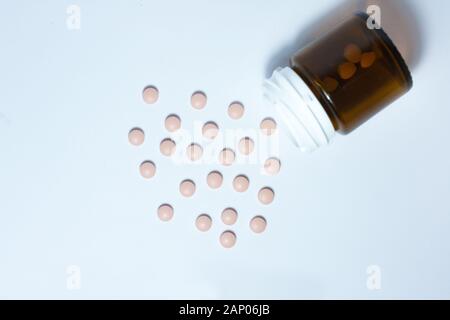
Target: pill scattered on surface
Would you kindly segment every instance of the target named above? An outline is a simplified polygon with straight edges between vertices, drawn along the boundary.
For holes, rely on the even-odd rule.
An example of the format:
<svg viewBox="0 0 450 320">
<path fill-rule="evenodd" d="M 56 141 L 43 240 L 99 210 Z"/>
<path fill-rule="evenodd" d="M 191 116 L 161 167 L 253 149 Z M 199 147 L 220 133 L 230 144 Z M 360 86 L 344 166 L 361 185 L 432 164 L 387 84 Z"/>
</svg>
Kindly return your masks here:
<svg viewBox="0 0 450 320">
<path fill-rule="evenodd" d="M 361 59 L 361 63 L 360 63 L 362 68 L 369 68 L 375 62 L 376 58 L 376 54 L 373 52 L 369 52 L 367 53 L 363 53 Z"/>
<path fill-rule="evenodd" d="M 139 128 L 133 128 L 133 129 L 129 131 L 128 138 L 129 141 L 131 145 L 137 146 L 142 145 L 145 139 L 145 135 L 143 130 Z"/>
<path fill-rule="evenodd" d="M 350 79 L 355 74 L 357 69 L 355 64 L 354 64 L 350 62 L 347 62 L 340 64 L 338 68 L 338 72 L 341 79 L 346 80 Z"/>
<path fill-rule="evenodd" d="M 253 232 L 257 233 L 261 233 L 265 231 L 267 224 L 267 223 L 264 217 L 260 216 L 255 216 L 257 217 L 252 218 L 250 222 L 250 227 Z"/>
<path fill-rule="evenodd" d="M 275 131 L 277 127 L 277 125 L 275 120 L 271 118 L 266 118 L 262 120 L 260 124 L 260 128 L 265 135 L 272 135 Z"/>
<path fill-rule="evenodd" d="M 226 166 L 230 166 L 235 160 L 235 153 L 232 149 L 228 148 L 225 148 L 220 152 L 219 157 L 219 161 L 222 165 Z"/>
<path fill-rule="evenodd" d="M 330 93 L 334 92 L 337 88 L 339 84 L 337 80 L 331 77 L 325 77 L 322 81 L 322 83 L 324 90 Z"/>
<path fill-rule="evenodd" d="M 148 104 L 152 104 L 156 103 L 159 97 L 159 91 L 156 87 L 152 86 L 145 87 L 142 93 L 143 100 Z"/>
<path fill-rule="evenodd" d="M 244 114 L 245 109 L 242 103 L 238 102 L 234 102 L 230 104 L 228 108 L 228 113 L 229 117 L 236 120 L 242 118 L 242 117 Z"/>
<path fill-rule="evenodd" d="M 243 137 L 239 142 L 239 149 L 240 153 L 244 155 L 248 155 L 253 152 L 254 148 L 254 142 L 251 138 L 247 137 Z"/>
<path fill-rule="evenodd" d="M 222 174 L 218 171 L 211 171 L 207 176 L 207 183 L 210 188 L 215 189 L 220 188 L 223 182 L 223 178 Z"/>
<path fill-rule="evenodd" d="M 348 44 L 344 49 L 344 57 L 350 62 L 354 63 L 358 63 L 361 59 L 361 50 L 357 45 L 353 44 Z"/>
<path fill-rule="evenodd" d="M 230 248 L 234 246 L 236 242 L 236 236 L 234 232 L 230 231 L 224 231 L 220 236 L 220 241 L 221 245 L 225 248 Z"/>
<path fill-rule="evenodd" d="M 167 204 L 162 204 L 162 205 L 158 207 L 157 214 L 160 220 L 164 221 L 168 221 L 172 219 L 174 212 L 173 208 L 171 205 Z"/>
<path fill-rule="evenodd" d="M 198 230 L 204 232 L 208 231 L 211 228 L 212 224 L 212 220 L 210 216 L 206 214 L 202 214 L 198 216 L 195 222 L 195 224 Z"/>
<path fill-rule="evenodd" d="M 195 143 L 191 143 L 191 144 L 187 146 L 186 152 L 188 157 L 191 161 L 197 161 L 201 158 L 203 153 L 203 149 L 199 144 Z"/>
<path fill-rule="evenodd" d="M 266 174 L 271 175 L 275 175 L 279 173 L 281 167 L 281 163 L 279 159 L 274 157 L 271 157 L 266 160 L 264 164 L 264 170 Z"/>
<path fill-rule="evenodd" d="M 273 190 L 272 189 L 268 187 L 265 187 L 261 189 L 260 190 L 258 193 L 258 198 L 261 203 L 266 205 L 272 203 L 275 195 Z"/>
<path fill-rule="evenodd" d="M 167 139 L 163 139 L 160 144 L 160 151 L 163 155 L 168 156 L 169 156 L 173 155 L 176 149 L 176 145 L 174 141 L 171 139 L 169 138 L 165 138 Z"/>
<path fill-rule="evenodd" d="M 155 174 L 156 170 L 156 168 L 155 164 L 151 161 L 147 161 L 149 160 L 142 162 L 139 168 L 140 173 L 142 177 L 148 179 L 152 178 Z"/>
<path fill-rule="evenodd" d="M 217 137 L 219 131 L 219 127 L 218 126 L 215 122 L 209 121 L 204 124 L 202 128 L 202 133 L 205 138 L 209 139 L 213 139 Z"/>
<path fill-rule="evenodd" d="M 192 180 L 186 179 L 181 182 L 179 188 L 181 194 L 186 197 L 191 197 L 195 192 L 196 188 L 195 184 Z"/>
<path fill-rule="evenodd" d="M 181 128 L 181 121 L 180 117 L 174 114 L 170 114 L 172 115 L 167 116 L 165 120 L 165 128 L 170 132 L 174 132 Z"/>
<path fill-rule="evenodd" d="M 221 214 L 221 218 L 224 224 L 228 225 L 232 225 L 236 223 L 238 217 L 237 212 L 235 209 L 231 208 L 227 208 L 223 210 Z"/>
<path fill-rule="evenodd" d="M 191 104 L 193 108 L 198 109 L 202 109 L 206 106 L 207 102 L 207 99 L 206 94 L 200 91 L 196 91 L 198 92 L 193 93 L 191 97 Z"/>
<path fill-rule="evenodd" d="M 244 192 L 248 190 L 250 182 L 248 178 L 244 175 L 237 175 L 233 180 L 233 185 L 234 189 L 238 192 Z"/>
</svg>

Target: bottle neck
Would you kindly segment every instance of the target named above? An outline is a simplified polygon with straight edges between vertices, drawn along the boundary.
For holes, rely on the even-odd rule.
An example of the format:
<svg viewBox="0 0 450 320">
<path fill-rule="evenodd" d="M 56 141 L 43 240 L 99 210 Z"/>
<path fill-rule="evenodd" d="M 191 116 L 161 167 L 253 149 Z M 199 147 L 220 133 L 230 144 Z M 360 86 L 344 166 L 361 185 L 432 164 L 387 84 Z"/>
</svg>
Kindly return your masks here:
<svg viewBox="0 0 450 320">
<path fill-rule="evenodd" d="M 302 79 L 289 67 L 276 69 L 270 78 L 265 81 L 263 87 L 263 92 L 266 99 L 275 106 L 277 112 L 282 120 L 293 143 L 303 151 L 310 152 L 330 143 L 335 133 L 335 130 L 331 121 L 320 102 Z"/>
</svg>

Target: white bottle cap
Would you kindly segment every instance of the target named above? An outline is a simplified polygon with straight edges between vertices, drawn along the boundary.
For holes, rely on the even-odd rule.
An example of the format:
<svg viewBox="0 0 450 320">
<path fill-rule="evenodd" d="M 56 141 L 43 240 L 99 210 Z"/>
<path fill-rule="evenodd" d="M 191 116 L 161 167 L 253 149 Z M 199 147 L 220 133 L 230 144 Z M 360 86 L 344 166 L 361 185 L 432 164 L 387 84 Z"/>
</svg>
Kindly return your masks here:
<svg viewBox="0 0 450 320">
<path fill-rule="evenodd" d="M 271 78 L 264 82 L 263 89 L 263 93 L 265 97 L 270 103 L 274 105 L 279 115 L 286 126 L 290 137 L 294 144 L 303 151 L 309 152 L 328 144 L 336 132 L 331 121 L 320 103 L 314 94 L 303 80 L 289 67 L 275 69 Z"/>
</svg>

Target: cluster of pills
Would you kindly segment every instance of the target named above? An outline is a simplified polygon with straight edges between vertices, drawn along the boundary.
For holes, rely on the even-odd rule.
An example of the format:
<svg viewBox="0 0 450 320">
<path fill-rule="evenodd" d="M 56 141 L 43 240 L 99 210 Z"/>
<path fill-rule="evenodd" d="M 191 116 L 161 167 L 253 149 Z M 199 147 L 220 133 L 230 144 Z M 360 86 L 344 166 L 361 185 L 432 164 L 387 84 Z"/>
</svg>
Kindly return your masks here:
<svg viewBox="0 0 450 320">
<path fill-rule="evenodd" d="M 218 153 L 217 162 L 224 166 L 230 166 L 236 161 L 236 151 L 226 146 Z M 202 158 L 204 151 L 200 143 L 193 141 L 187 145 L 185 152 L 187 158 L 191 161 L 197 161 Z M 247 156 L 255 151 L 255 142 L 248 135 L 239 139 L 237 150 L 242 156 Z M 215 170 L 206 174 L 206 183 L 211 190 L 219 189 L 223 185 L 224 177 L 220 171 Z M 182 127 L 182 120 L 177 114 L 171 113 L 164 118 L 164 127 L 170 133 L 174 133 Z M 146 179 L 150 179 L 156 174 L 157 168 L 155 162 L 146 159 L 139 165 L 139 174 Z M 232 183 L 233 190 L 240 193 L 246 192 L 250 185 L 250 178 L 242 173 L 233 178 Z M 281 166 L 280 160 L 275 157 L 269 157 L 264 161 L 263 170 L 267 175 L 272 176 L 279 173 Z M 236 209 L 228 207 L 221 212 L 220 219 L 225 226 L 230 227 L 238 221 L 238 213 Z M 219 133 L 219 125 L 213 121 L 208 121 L 203 124 L 201 131 L 204 138 L 211 140 L 215 139 Z M 159 145 L 160 153 L 166 157 L 170 157 L 174 154 L 178 144 L 172 138 L 164 138 Z M 208 98 L 203 91 L 196 91 L 191 95 L 190 104 L 192 108 L 200 110 L 206 107 Z M 201 213 L 196 218 L 194 224 L 199 231 L 206 232 L 211 228 L 214 219 L 206 213 Z M 196 182 L 188 178 L 179 183 L 179 193 L 186 198 L 192 197 L 196 191 Z M 258 191 L 257 198 L 261 204 L 268 205 L 272 203 L 275 197 L 274 190 L 268 186 L 263 186 Z M 232 102 L 228 107 L 227 113 L 230 118 L 234 120 L 242 119 L 246 110 L 241 102 Z M 128 138 L 130 145 L 141 146 L 145 140 L 144 129 L 135 127 L 129 131 Z M 267 221 L 262 215 L 254 215 L 249 222 L 249 228 L 255 233 L 262 233 L 266 229 Z M 143 89 L 142 95 L 144 102 L 148 104 L 155 104 L 159 98 L 159 90 L 154 86 L 149 86 Z M 237 240 L 236 233 L 231 230 L 225 230 L 220 234 L 219 241 L 223 247 L 230 248 L 234 246 Z M 174 215 L 174 209 L 171 204 L 163 203 L 157 209 L 157 215 L 161 221 L 170 221 Z M 267 136 L 271 136 L 277 128 L 275 120 L 271 118 L 265 118 L 260 123 L 260 131 Z"/>
<path fill-rule="evenodd" d="M 361 69 L 367 69 L 373 65 L 377 58 L 375 52 L 372 51 L 368 52 L 364 52 L 355 44 L 352 43 L 347 45 L 344 49 L 343 54 L 345 61 L 340 64 L 337 69 L 337 77 L 327 76 L 322 79 L 322 85 L 325 90 L 330 93 L 334 92 L 338 88 L 339 84 L 338 78 L 344 81 L 350 79 L 355 76 L 358 69 L 358 64 Z"/>
</svg>

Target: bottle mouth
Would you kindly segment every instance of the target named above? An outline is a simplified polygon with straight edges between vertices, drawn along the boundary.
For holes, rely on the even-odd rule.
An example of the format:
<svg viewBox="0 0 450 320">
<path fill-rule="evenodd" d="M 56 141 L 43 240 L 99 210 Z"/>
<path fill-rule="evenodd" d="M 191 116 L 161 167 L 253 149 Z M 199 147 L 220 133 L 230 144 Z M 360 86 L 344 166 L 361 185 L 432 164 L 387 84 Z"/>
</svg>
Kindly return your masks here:
<svg viewBox="0 0 450 320">
<path fill-rule="evenodd" d="M 265 80 L 263 86 L 263 94 L 267 101 L 275 107 L 277 112 L 286 128 L 288 135 L 294 144 L 303 151 L 308 152 L 314 151 L 322 146 L 329 144 L 335 133 L 335 130 L 331 121 L 319 101 L 303 80 L 289 67 L 276 69 L 270 78 Z"/>
</svg>

